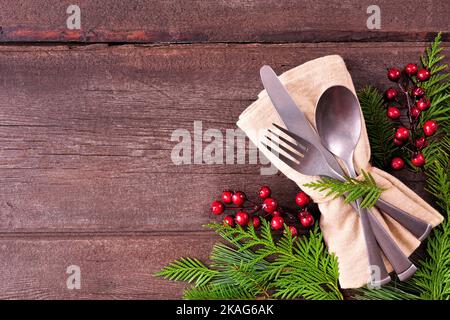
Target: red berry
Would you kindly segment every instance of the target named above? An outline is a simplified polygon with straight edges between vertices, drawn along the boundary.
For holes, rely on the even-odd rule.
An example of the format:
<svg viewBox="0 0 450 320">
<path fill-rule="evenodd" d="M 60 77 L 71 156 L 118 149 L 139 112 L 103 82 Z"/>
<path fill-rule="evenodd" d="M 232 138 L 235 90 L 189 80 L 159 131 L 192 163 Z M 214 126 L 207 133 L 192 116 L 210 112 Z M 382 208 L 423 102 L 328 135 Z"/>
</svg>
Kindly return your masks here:
<svg viewBox="0 0 450 320">
<path fill-rule="evenodd" d="M 397 91 L 394 89 L 392 88 L 390 88 L 385 91 L 385 98 L 388 100 L 393 100 L 397 95 Z"/>
<path fill-rule="evenodd" d="M 314 223 L 314 217 L 306 210 L 302 210 L 298 215 L 300 222 L 303 226 L 307 228 L 313 225 Z"/>
<path fill-rule="evenodd" d="M 410 76 L 415 75 L 417 73 L 418 69 L 417 65 L 412 63 L 408 63 L 405 67 L 405 73 L 409 75 Z"/>
<path fill-rule="evenodd" d="M 296 196 L 295 201 L 298 206 L 303 206 L 301 207 L 308 205 L 310 201 L 310 198 L 305 192 L 301 191 L 303 192 L 299 192 Z"/>
<path fill-rule="evenodd" d="M 236 191 L 232 196 L 232 200 L 233 204 L 237 205 L 238 206 L 242 206 L 246 200 L 247 199 L 245 193 L 241 191 Z"/>
<path fill-rule="evenodd" d="M 272 216 L 280 216 L 283 214 L 279 211 L 276 210 L 272 212 Z"/>
<path fill-rule="evenodd" d="M 425 90 L 423 88 L 419 87 L 414 87 L 411 92 L 412 96 L 416 97 L 420 97 L 424 95 L 425 94 Z"/>
<path fill-rule="evenodd" d="M 273 230 L 279 230 L 283 228 L 284 224 L 284 220 L 283 218 L 279 216 L 274 216 L 276 217 L 273 217 L 270 223 Z"/>
<path fill-rule="evenodd" d="M 390 106 L 387 111 L 387 116 L 392 119 L 397 119 L 401 116 L 400 111 L 397 107 Z"/>
<path fill-rule="evenodd" d="M 403 159 L 398 157 L 396 157 L 391 160 L 391 168 L 395 170 L 400 170 L 404 167 L 405 163 Z"/>
<path fill-rule="evenodd" d="M 242 212 L 242 211 L 237 213 L 235 219 L 237 224 L 241 225 L 239 226 L 244 226 L 248 225 L 249 221 L 249 216 L 246 212 Z"/>
<path fill-rule="evenodd" d="M 250 221 L 249 224 L 253 225 L 254 229 L 258 229 L 261 223 L 261 221 L 259 217 L 257 216 L 253 216 Z"/>
<path fill-rule="evenodd" d="M 436 121 L 432 120 L 429 120 L 425 122 L 423 127 L 423 131 L 426 137 L 427 136 L 431 136 L 436 133 L 437 129 L 438 129 L 438 125 Z"/>
<path fill-rule="evenodd" d="M 277 209 L 278 205 L 276 200 L 272 198 L 268 198 L 264 200 L 263 205 L 263 210 L 267 212 L 268 213 L 272 213 Z"/>
<path fill-rule="evenodd" d="M 224 212 L 225 208 L 224 204 L 222 202 L 218 201 L 214 201 L 211 205 L 211 210 L 214 215 L 219 215 Z"/>
<path fill-rule="evenodd" d="M 411 162 L 414 166 L 419 167 L 423 166 L 425 163 L 425 158 L 423 154 L 421 153 L 417 153 L 416 156 L 415 154 L 411 160 Z"/>
<path fill-rule="evenodd" d="M 416 139 L 415 144 L 416 148 L 420 150 L 427 146 L 428 145 L 428 141 L 424 138 L 426 137 L 421 137 Z"/>
<path fill-rule="evenodd" d="M 297 228 L 294 226 L 289 226 L 289 229 L 291 233 L 292 237 L 296 237 L 298 234 Z"/>
<path fill-rule="evenodd" d="M 271 189 L 267 186 L 264 186 L 260 188 L 259 192 L 259 196 L 261 199 L 265 199 L 269 197 L 270 197 L 271 193 Z"/>
<path fill-rule="evenodd" d="M 401 73 L 399 69 L 395 68 L 389 68 L 387 74 L 388 79 L 394 82 L 397 82 L 400 78 Z"/>
<path fill-rule="evenodd" d="M 398 146 L 402 146 L 404 143 L 404 141 L 396 139 L 395 137 L 394 139 L 394 144 Z"/>
<path fill-rule="evenodd" d="M 411 116 L 413 119 L 417 119 L 419 116 L 421 112 L 421 110 L 417 107 L 412 107 L 410 112 Z"/>
<path fill-rule="evenodd" d="M 409 135 L 409 130 L 407 128 L 403 127 L 399 127 L 396 132 L 395 134 L 395 138 L 399 140 L 406 141 L 408 139 Z"/>
<path fill-rule="evenodd" d="M 229 216 L 226 216 L 223 220 L 224 225 L 229 225 L 227 226 L 234 227 L 235 225 L 235 221 L 233 216 L 231 215 L 227 215 Z"/>
<path fill-rule="evenodd" d="M 222 192 L 221 198 L 223 203 L 230 204 L 232 201 L 233 192 L 228 190 L 226 190 Z"/>
<path fill-rule="evenodd" d="M 431 105 L 430 100 L 425 97 L 423 97 L 419 100 L 418 100 L 416 104 L 417 108 L 421 110 L 422 111 L 427 110 L 430 106 Z"/>
<path fill-rule="evenodd" d="M 426 69 L 422 69 L 418 71 L 416 76 L 418 80 L 423 81 L 427 81 L 430 77 L 430 72 Z"/>
</svg>

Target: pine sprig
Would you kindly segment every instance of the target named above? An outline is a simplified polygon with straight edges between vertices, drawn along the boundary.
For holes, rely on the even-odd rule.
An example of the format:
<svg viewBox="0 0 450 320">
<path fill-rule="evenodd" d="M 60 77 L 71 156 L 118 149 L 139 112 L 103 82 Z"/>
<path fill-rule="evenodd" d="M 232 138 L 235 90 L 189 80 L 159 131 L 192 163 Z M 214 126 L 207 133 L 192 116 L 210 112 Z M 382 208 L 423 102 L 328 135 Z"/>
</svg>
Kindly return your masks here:
<svg viewBox="0 0 450 320">
<path fill-rule="evenodd" d="M 226 284 L 223 285 L 219 284 L 215 284 L 213 285 L 208 285 L 200 287 L 194 287 L 186 289 L 183 296 L 187 300 L 227 300 L 232 299 L 247 300 L 254 299 L 257 293 L 248 291 L 240 287 Z"/>
<path fill-rule="evenodd" d="M 383 287 L 379 289 L 369 289 L 364 287 L 355 290 L 354 298 L 358 300 L 419 300 L 420 289 L 410 282 L 398 282 L 400 283 L 394 282 L 393 283 Z"/>
<path fill-rule="evenodd" d="M 317 225 L 311 233 L 309 241 L 297 241 L 292 249 L 293 254 L 299 256 L 303 262 L 289 264 L 288 255 L 279 259 L 286 267 L 285 271 L 276 278 L 274 284 L 278 291 L 273 296 L 287 299 L 302 297 L 307 299 L 322 300 L 338 300 L 342 299 L 342 295 L 338 288 L 337 281 L 339 275 L 336 257 L 328 254 L 323 242 L 322 235 L 319 231 Z"/>
<path fill-rule="evenodd" d="M 431 107 L 422 113 L 420 120 L 421 125 L 428 120 L 434 120 L 439 122 L 442 128 L 448 127 L 448 123 L 450 116 L 450 74 L 444 71 L 448 70 L 448 65 L 442 62 L 445 57 L 442 53 L 443 50 L 441 33 L 439 33 L 431 44 L 430 47 L 426 48 L 425 52 L 421 57 L 422 66 L 430 70 L 431 76 L 428 81 L 421 83 L 421 86 L 427 91 L 427 96 L 431 101 Z"/>
<path fill-rule="evenodd" d="M 260 270 L 259 281 L 264 281 L 275 280 L 275 288 L 281 285 L 280 292 L 274 293 L 274 297 L 288 298 L 310 296 L 314 294 L 327 299 L 333 298 L 342 298 L 337 282 L 338 276 L 337 262 L 335 258 L 327 253 L 324 245 L 322 236 L 317 226 L 311 232 L 308 238 L 297 241 L 293 238 L 288 228 L 285 229 L 285 233 L 277 243 L 273 239 L 269 223 L 263 219 L 259 236 L 252 227 L 245 229 L 239 226 L 235 228 L 219 224 L 214 224 L 208 225 L 226 240 L 237 246 L 242 250 L 255 249 L 255 259 L 249 263 L 254 264 L 263 261 L 267 262 L 267 258 L 272 257 L 265 270 Z M 286 283 L 285 278 L 287 274 L 292 274 L 295 270 L 301 270 L 303 277 L 307 278 L 309 282 L 309 286 L 304 287 L 303 292 L 300 287 L 294 292 L 288 293 L 284 285 Z"/>
<path fill-rule="evenodd" d="M 170 280 L 190 282 L 189 283 L 195 282 L 196 286 L 201 286 L 209 282 L 217 273 L 217 271 L 210 269 L 197 259 L 191 258 L 182 258 L 175 261 L 170 264 L 157 273 L 156 276 L 163 277 Z"/>
<path fill-rule="evenodd" d="M 372 176 L 368 173 L 362 170 L 363 179 L 362 180 L 346 177 L 346 181 L 342 181 L 332 178 L 324 177 L 317 181 L 306 184 L 303 186 L 309 187 L 315 190 L 318 190 L 322 192 L 328 190 L 326 196 L 330 196 L 332 195 L 336 198 L 346 195 L 345 203 L 349 203 L 362 198 L 360 205 L 361 208 L 369 208 L 373 207 L 384 190 L 384 189 L 378 186 Z"/>
<path fill-rule="evenodd" d="M 371 149 L 371 160 L 373 165 L 381 168 L 385 168 L 389 162 L 393 153 L 396 149 L 392 139 L 394 126 L 390 119 L 386 117 L 385 112 L 383 95 L 376 89 L 370 86 L 367 86 L 358 93 L 360 104 L 365 121 L 366 126 Z"/>
<path fill-rule="evenodd" d="M 216 223 L 207 225 L 223 238 L 228 244 L 216 243 L 210 256 L 211 264 L 206 266 L 197 260 L 180 259 L 162 270 L 157 276 L 161 276 L 174 280 L 192 282 L 200 278 L 205 279 L 205 273 L 212 276 L 185 291 L 184 298 L 189 299 L 217 299 L 294 298 L 321 299 L 343 299 L 338 284 L 338 267 L 336 258 L 327 252 L 318 225 L 313 229 L 308 236 L 301 239 L 293 237 L 288 227 L 277 242 L 273 238 L 269 223 L 263 219 L 259 235 L 252 226 L 245 228 L 238 226 L 234 228 L 229 226 Z M 187 270 L 195 270 L 199 275 L 186 275 Z M 203 269 L 210 269 L 209 273 Z"/>
</svg>

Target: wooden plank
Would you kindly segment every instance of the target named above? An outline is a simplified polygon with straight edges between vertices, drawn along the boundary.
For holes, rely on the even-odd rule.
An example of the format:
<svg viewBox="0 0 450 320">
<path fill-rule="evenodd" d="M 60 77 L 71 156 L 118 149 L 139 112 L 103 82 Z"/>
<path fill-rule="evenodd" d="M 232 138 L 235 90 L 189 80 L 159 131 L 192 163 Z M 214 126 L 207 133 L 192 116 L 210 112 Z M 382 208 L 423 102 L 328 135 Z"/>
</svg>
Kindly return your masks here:
<svg viewBox="0 0 450 320">
<path fill-rule="evenodd" d="M 170 262 L 183 256 L 188 256 L 206 259 L 210 253 L 212 245 L 217 239 L 211 232 L 194 234 L 180 234 L 113 237 L 109 236 L 63 237 L 58 236 L 48 237 L 0 238 L 0 299 L 170 299 L 181 298 L 184 288 L 184 284 L 157 278 L 152 275 Z M 81 275 L 81 288 L 69 290 L 66 283 L 69 274 L 66 273 L 67 267 L 73 265 L 80 266 Z"/>
<path fill-rule="evenodd" d="M 48 0 L 30 1 L 16 1 L 0 0 L 0 42 L 111 42 L 130 43 L 181 42 L 305 42 L 364 41 L 417 41 L 430 40 L 436 32 L 443 31 L 447 40 L 449 35 L 448 13 L 450 12 L 450 2 L 444 1 L 424 0 L 413 4 L 407 0 L 380 0 L 375 3 L 381 8 L 381 30 L 371 30 L 367 29 L 367 8 L 374 3 L 369 0 L 342 0 L 322 1 L 306 0 L 302 1 L 246 0 L 225 1 L 221 0 L 168 0 L 151 1 L 99 0 L 79 0 L 72 2 L 57 2 Z M 66 20 L 69 16 L 65 11 L 70 4 L 78 4 L 81 10 L 81 30 L 67 30 Z"/>
<path fill-rule="evenodd" d="M 263 184 L 271 184 L 283 203 L 289 203 L 298 188 L 282 176 L 260 176 L 260 165 L 197 165 L 175 166 L 169 157 L 176 142 L 169 140 L 173 131 L 182 128 L 192 132 L 194 121 L 202 121 L 204 129 L 211 128 L 219 129 L 234 128 L 237 117 L 255 98 L 261 87 L 258 72 L 261 65 L 270 64 L 279 73 L 311 59 L 328 54 L 342 54 L 358 88 L 368 84 L 385 87 L 391 84 L 385 79 L 385 67 L 392 65 L 402 65 L 416 59 L 425 44 L 368 43 L 364 44 L 200 45 L 140 46 L 34 47 L 0 46 L 0 68 L 2 75 L 0 86 L 0 214 L 0 232 L 73 231 L 109 231 L 199 230 L 201 224 L 209 220 L 208 205 L 224 188 L 241 188 L 251 193 Z M 449 45 L 445 43 L 445 54 L 449 53 Z"/>
</svg>

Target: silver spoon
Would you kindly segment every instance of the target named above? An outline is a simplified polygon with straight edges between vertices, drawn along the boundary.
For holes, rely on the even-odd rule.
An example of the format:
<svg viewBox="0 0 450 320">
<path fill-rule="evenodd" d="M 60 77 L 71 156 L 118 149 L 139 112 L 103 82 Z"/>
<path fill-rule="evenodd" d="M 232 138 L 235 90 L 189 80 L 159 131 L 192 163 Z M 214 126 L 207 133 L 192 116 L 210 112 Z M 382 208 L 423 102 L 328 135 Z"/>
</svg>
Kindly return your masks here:
<svg viewBox="0 0 450 320">
<path fill-rule="evenodd" d="M 334 86 L 327 89 L 321 96 L 317 104 L 315 113 L 317 129 L 323 146 L 343 161 L 350 177 L 356 177 L 356 172 L 353 163 L 353 159 L 354 151 L 359 140 L 361 132 L 361 116 L 359 103 L 357 98 L 348 88 L 341 86 Z M 371 212 L 366 209 L 359 208 L 359 212 L 369 258 L 369 263 L 371 268 L 377 268 L 377 272 L 370 272 L 379 279 L 371 279 L 372 284 L 383 284 L 389 282 L 390 278 L 387 272 L 381 256 L 380 246 L 401 280 L 406 280 L 417 270 Z"/>
</svg>

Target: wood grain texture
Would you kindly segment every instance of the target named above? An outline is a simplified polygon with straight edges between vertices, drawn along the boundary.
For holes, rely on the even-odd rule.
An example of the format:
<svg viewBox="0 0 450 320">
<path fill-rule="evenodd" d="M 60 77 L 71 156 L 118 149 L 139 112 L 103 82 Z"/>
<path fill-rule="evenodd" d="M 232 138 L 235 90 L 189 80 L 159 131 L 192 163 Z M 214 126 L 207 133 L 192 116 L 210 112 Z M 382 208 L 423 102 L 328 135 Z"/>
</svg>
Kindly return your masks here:
<svg viewBox="0 0 450 320">
<path fill-rule="evenodd" d="M 72 237 L 50 236 L 44 237 L 0 238 L 0 299 L 172 299 L 181 298 L 185 285 L 154 277 L 155 273 L 170 262 L 183 256 L 194 256 L 202 259 L 206 259 L 216 238 L 212 233 L 199 233 L 144 236 L 128 236 L 112 237 L 96 235 Z M 66 282 L 69 275 L 66 271 L 69 265 L 78 265 L 81 271 L 81 288 L 68 290 Z"/>
<path fill-rule="evenodd" d="M 326 1 L 304 0 L 300 1 L 284 0 L 235 0 L 231 1 L 215 0 L 161 0 L 157 1 L 135 0 L 79 0 L 72 2 L 67 2 L 44 0 L 30 1 L 22 0 L 16 1 L 0 0 L 0 42 L 109 42 L 132 43 L 181 42 L 195 43 L 200 42 L 324 42 L 347 41 L 420 41 L 432 39 L 436 32 L 443 31 L 447 40 L 449 35 L 448 13 L 450 12 L 450 2 L 430 0 L 417 1 L 401 0 L 394 1 L 384 0 L 375 1 L 381 10 L 381 30 L 369 30 L 366 24 L 368 16 L 367 7 L 375 3 L 369 0 L 338 0 Z M 73 3 L 81 7 L 81 30 L 69 30 L 66 26 L 66 8 Z"/>
<path fill-rule="evenodd" d="M 389 85 L 385 77 L 385 67 L 393 64 L 400 65 L 415 60 L 425 44 L 364 44 L 200 45 L 140 46 L 34 47 L 6 46 L 0 48 L 0 68 L 2 72 L 0 89 L 0 233 L 29 232 L 122 231 L 199 230 L 201 225 L 209 220 L 208 205 L 224 188 L 239 188 L 250 191 L 265 183 L 273 186 L 282 202 L 289 203 L 298 189 L 294 183 L 279 175 L 261 177 L 258 165 L 195 165 L 177 166 L 172 163 L 170 156 L 175 143 L 169 139 L 174 129 L 192 129 L 193 121 L 202 121 L 204 129 L 215 128 L 222 130 L 234 128 L 237 117 L 255 98 L 261 87 L 257 72 L 262 64 L 270 64 L 279 73 L 311 59 L 328 54 L 342 54 L 358 88 L 370 83 L 381 87 Z"/>
</svg>

